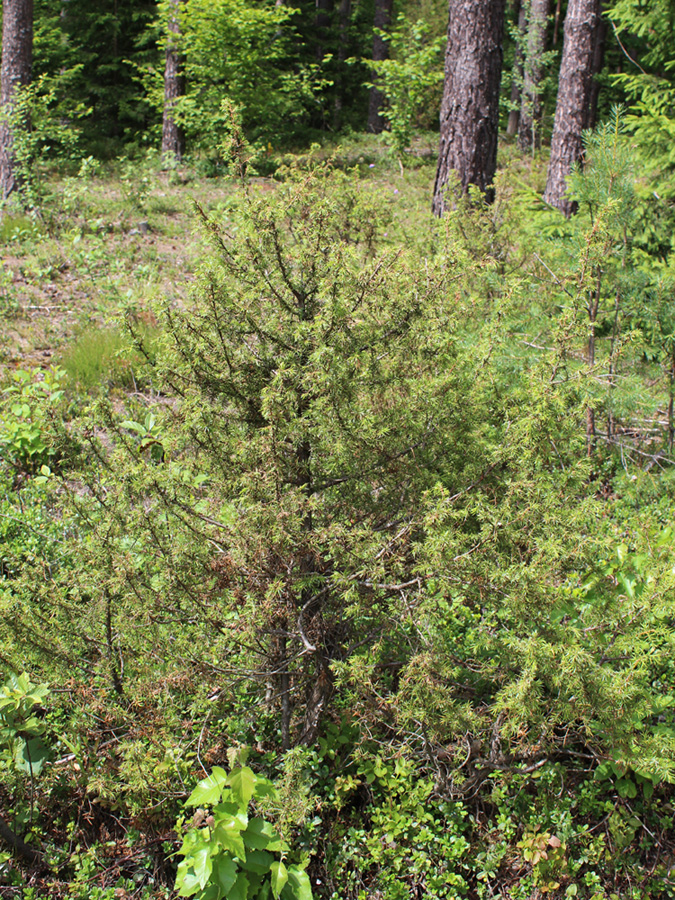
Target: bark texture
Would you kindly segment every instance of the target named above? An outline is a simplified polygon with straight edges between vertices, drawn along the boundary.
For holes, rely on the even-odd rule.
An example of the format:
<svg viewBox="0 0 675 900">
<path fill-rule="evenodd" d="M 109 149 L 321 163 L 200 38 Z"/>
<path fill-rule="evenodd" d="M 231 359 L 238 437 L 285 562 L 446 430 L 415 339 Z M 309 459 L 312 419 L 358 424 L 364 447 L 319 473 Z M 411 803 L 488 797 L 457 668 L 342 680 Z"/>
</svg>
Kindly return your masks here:
<svg viewBox="0 0 675 900">
<path fill-rule="evenodd" d="M 584 124 L 584 129 L 590 129 L 595 128 L 597 121 L 597 114 L 600 86 L 598 77 L 603 68 L 605 44 L 608 30 L 608 22 L 604 17 L 600 16 L 598 22 L 594 39 L 594 45 L 592 65 L 592 70 L 591 93 Z"/>
<path fill-rule="evenodd" d="M 183 63 L 179 45 L 180 33 L 180 5 L 183 0 L 172 0 L 171 11 L 169 19 L 165 60 L 164 89 L 164 102 L 161 152 L 163 158 L 181 160 L 185 150 L 185 135 L 173 116 L 173 111 L 177 99 L 185 94 L 185 79 L 183 71 Z"/>
<path fill-rule="evenodd" d="M 544 201 L 559 209 L 568 217 L 574 212 L 574 205 L 566 196 L 566 180 L 574 164 L 582 161 L 583 153 L 582 133 L 584 128 L 592 92 L 593 61 L 600 17 L 602 13 L 601 0 L 570 0 L 564 26 L 563 50 L 550 159 Z"/>
<path fill-rule="evenodd" d="M 330 42 L 330 31 L 334 9 L 334 0 L 315 0 L 315 38 L 316 42 L 315 47 L 315 54 L 317 62 L 321 62 L 327 51 L 327 46 Z"/>
<path fill-rule="evenodd" d="M 518 133 L 518 145 L 524 153 L 541 147 L 542 106 L 541 87 L 544 72 L 543 57 L 546 47 L 546 35 L 550 10 L 550 0 L 530 0 L 527 21 L 527 38 L 525 58 L 523 70 L 523 84 Z"/>
<path fill-rule="evenodd" d="M 441 217 L 448 202 L 445 196 L 447 185 L 456 171 L 462 191 L 466 191 L 469 185 L 476 185 L 491 199 L 490 187 L 496 170 L 499 100 L 503 53 L 502 43 L 504 26 L 505 0 L 450 0 L 444 88 L 440 120 L 440 147 L 432 207 L 434 214 Z"/>
<path fill-rule="evenodd" d="M 388 32 L 391 26 L 393 0 L 375 0 L 374 24 L 375 32 L 373 42 L 373 61 L 382 61 L 388 59 L 389 53 L 389 42 L 378 34 L 378 30 Z M 377 76 L 373 73 L 373 87 L 371 87 L 369 96 L 368 131 L 372 133 L 381 133 L 385 127 L 385 120 L 381 114 L 384 101 L 384 96 L 377 86 Z"/>
<path fill-rule="evenodd" d="M 33 20 L 33 0 L 3 0 L 2 56 L 1 75 L 0 105 L 3 115 L 0 119 L 0 196 L 3 201 L 17 188 L 17 181 L 14 169 L 12 127 L 5 117 L 11 113 L 15 94 L 18 87 L 30 84 L 32 72 Z M 30 126 L 26 121 L 22 127 Z"/>
<path fill-rule="evenodd" d="M 349 25 L 351 10 L 351 0 L 340 0 L 339 9 L 339 42 L 337 58 L 338 66 L 335 82 L 336 91 L 334 105 L 333 128 L 338 132 L 342 125 L 342 117 L 344 102 L 344 77 L 345 62 L 349 40 Z"/>
</svg>

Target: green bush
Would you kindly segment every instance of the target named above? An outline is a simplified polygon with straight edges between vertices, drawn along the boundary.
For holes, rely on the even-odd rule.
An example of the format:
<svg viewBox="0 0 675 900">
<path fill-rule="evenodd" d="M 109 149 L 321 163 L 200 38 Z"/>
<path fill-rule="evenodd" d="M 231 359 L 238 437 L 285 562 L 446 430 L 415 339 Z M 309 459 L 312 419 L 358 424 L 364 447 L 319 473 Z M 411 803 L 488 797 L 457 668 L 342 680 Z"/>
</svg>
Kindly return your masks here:
<svg viewBox="0 0 675 900">
<path fill-rule="evenodd" d="M 187 807 L 198 807 L 179 852 L 184 858 L 179 864 L 176 883 L 179 897 L 199 896 L 200 900 L 295 900 L 313 900 L 309 879 L 302 865 L 286 865 L 284 861 L 290 849 L 271 824 L 262 817 L 249 815 L 250 802 L 278 802 L 278 795 L 272 782 L 240 763 L 234 766 L 229 775 L 220 767 L 215 768 L 210 776 L 199 783 L 186 802 Z"/>
</svg>

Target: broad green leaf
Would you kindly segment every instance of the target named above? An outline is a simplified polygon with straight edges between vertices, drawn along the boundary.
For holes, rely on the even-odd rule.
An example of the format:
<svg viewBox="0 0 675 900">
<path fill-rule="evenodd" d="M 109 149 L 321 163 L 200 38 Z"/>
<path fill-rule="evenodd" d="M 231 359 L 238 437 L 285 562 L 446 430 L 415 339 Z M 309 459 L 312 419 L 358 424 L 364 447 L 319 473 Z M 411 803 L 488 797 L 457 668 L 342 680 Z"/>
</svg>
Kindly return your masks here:
<svg viewBox="0 0 675 900">
<path fill-rule="evenodd" d="M 36 737 L 27 741 L 23 740 L 17 741 L 15 756 L 15 766 L 21 771 L 29 775 L 38 776 L 42 770 L 49 757 L 49 752 L 47 746 L 40 738 Z"/>
<path fill-rule="evenodd" d="M 210 846 L 202 846 L 191 854 L 190 861 L 200 887 L 203 889 L 207 883 L 211 875 L 213 865 L 212 850 Z"/>
<path fill-rule="evenodd" d="M 126 420 L 121 423 L 121 427 L 126 429 L 131 430 L 143 436 L 147 433 L 147 429 L 140 424 L 131 420 Z"/>
<path fill-rule="evenodd" d="M 213 878 L 222 890 L 224 895 L 227 897 L 235 882 L 238 874 L 237 865 L 233 860 L 221 855 L 214 861 L 213 870 Z"/>
<path fill-rule="evenodd" d="M 260 875 L 265 874 L 269 871 L 274 858 L 271 853 L 264 850 L 250 850 L 247 854 L 245 865 L 246 870 Z"/>
<path fill-rule="evenodd" d="M 272 782 L 268 779 L 260 777 L 257 777 L 254 789 L 254 796 L 257 798 L 261 798 L 268 797 L 272 799 L 278 799 L 278 791 Z"/>
<path fill-rule="evenodd" d="M 240 873 L 237 878 L 235 883 L 231 889 L 227 896 L 227 900 L 247 900 L 248 897 L 249 881 L 243 873 Z"/>
<path fill-rule="evenodd" d="M 194 871 L 188 863 L 187 860 L 183 860 L 178 866 L 175 887 L 178 892 L 178 897 L 190 897 L 197 893 L 200 889 L 199 883 Z"/>
<path fill-rule="evenodd" d="M 310 881 L 305 871 L 295 866 L 288 867 L 288 882 L 285 892 L 290 889 L 292 897 L 296 900 L 313 900 Z"/>
<path fill-rule="evenodd" d="M 217 822 L 213 830 L 213 837 L 216 842 L 220 844 L 223 849 L 229 852 L 243 862 L 246 860 L 246 851 L 241 830 L 232 816 Z"/>
<path fill-rule="evenodd" d="M 256 781 L 256 777 L 250 768 L 244 766 L 236 770 L 230 774 L 228 781 L 233 793 L 240 803 L 243 808 L 246 809 L 253 795 L 254 788 Z"/>
<path fill-rule="evenodd" d="M 270 867 L 271 875 L 271 884 L 272 890 L 275 900 L 279 900 L 279 897 L 289 878 L 287 870 L 283 862 L 277 861 L 272 863 Z"/>
<path fill-rule="evenodd" d="M 247 846 L 256 849 L 267 849 L 273 851 L 280 851 L 287 848 L 271 824 L 258 817 L 255 817 L 249 821 L 247 829 L 242 835 Z"/>
<path fill-rule="evenodd" d="M 220 799 L 222 794 L 222 790 L 227 781 L 227 773 L 220 767 L 215 767 L 210 776 L 200 782 L 193 791 L 186 802 L 186 806 L 214 806 Z"/>
</svg>

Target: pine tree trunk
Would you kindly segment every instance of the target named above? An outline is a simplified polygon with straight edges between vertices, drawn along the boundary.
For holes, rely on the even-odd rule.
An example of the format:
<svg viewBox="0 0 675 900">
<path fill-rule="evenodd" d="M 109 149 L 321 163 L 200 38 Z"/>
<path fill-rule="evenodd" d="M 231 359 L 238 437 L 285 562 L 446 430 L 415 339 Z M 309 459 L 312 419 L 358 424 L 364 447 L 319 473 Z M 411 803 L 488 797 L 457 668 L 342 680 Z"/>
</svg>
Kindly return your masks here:
<svg viewBox="0 0 675 900">
<path fill-rule="evenodd" d="M 9 121 L 4 117 L 11 114 L 14 96 L 18 87 L 30 84 L 32 72 L 33 18 L 33 0 L 3 0 L 2 58 L 1 75 L 0 108 L 4 114 L 0 121 L 0 197 L 3 201 L 17 188 L 17 180 L 14 168 L 12 127 L 17 127 L 18 123 Z M 30 127 L 27 122 L 20 127 Z"/>
<path fill-rule="evenodd" d="M 344 101 L 344 72 L 347 55 L 349 32 L 349 25 L 351 10 L 351 0 L 340 0 L 339 11 L 339 44 L 337 57 L 338 69 L 335 81 L 336 91 L 334 105 L 333 127 L 335 131 L 339 131 L 342 125 L 342 116 Z"/>
<path fill-rule="evenodd" d="M 489 189 L 496 169 L 499 103 L 499 94 L 503 56 L 502 44 L 504 24 L 505 0 L 450 0 L 444 88 L 440 120 L 440 147 L 432 208 L 435 215 L 441 216 L 448 204 L 445 197 L 446 187 L 456 170 L 461 189 L 465 192 L 471 183 L 485 192 L 488 200 L 493 199 Z"/>
<path fill-rule="evenodd" d="M 598 21 L 596 32 L 594 39 L 594 47 L 592 65 L 592 72 L 591 93 L 584 124 L 584 129 L 594 129 L 597 123 L 597 112 L 600 88 L 598 77 L 603 68 L 605 44 L 608 27 L 607 19 L 600 17 Z"/>
<path fill-rule="evenodd" d="M 327 46 L 330 36 L 330 29 L 334 7 L 334 0 L 316 0 L 315 30 L 316 36 L 315 54 L 317 62 L 321 62 L 327 51 Z"/>
<path fill-rule="evenodd" d="M 389 53 L 389 42 L 377 33 L 378 29 L 382 31 L 390 31 L 393 0 L 375 0 L 374 27 L 376 29 L 373 40 L 373 61 L 382 61 L 388 59 Z M 377 86 L 377 76 L 373 73 L 373 86 L 370 90 L 369 103 L 368 124 L 367 128 L 369 132 L 379 134 L 384 130 L 386 124 L 381 112 L 384 101 L 384 96 Z"/>
<path fill-rule="evenodd" d="M 592 91 L 592 70 L 598 22 L 601 12 L 601 0 L 570 0 L 564 26 L 563 50 L 549 168 L 544 200 L 562 211 L 568 218 L 574 211 L 574 206 L 566 197 L 566 180 L 574 164 L 582 161 L 583 153 L 582 134 Z"/>
<path fill-rule="evenodd" d="M 184 154 L 185 146 L 185 140 L 183 131 L 173 117 L 173 112 L 177 99 L 185 94 L 185 80 L 182 68 L 182 60 L 179 48 L 180 28 L 180 4 L 183 0 L 172 0 L 169 19 L 165 60 L 164 89 L 164 104 L 161 154 L 164 161 L 180 160 Z"/>
<path fill-rule="evenodd" d="M 509 113 L 507 128 L 507 135 L 512 137 L 517 134 L 519 126 L 523 72 L 523 54 L 522 50 L 526 27 L 526 4 L 516 0 L 514 13 L 517 19 L 518 42 L 516 46 L 510 98 L 511 107 Z"/>
<path fill-rule="evenodd" d="M 541 147 L 542 104 L 541 85 L 543 77 L 543 56 L 546 46 L 546 34 L 550 9 L 550 0 L 530 0 L 527 27 L 527 42 L 524 65 L 522 98 L 518 134 L 518 143 L 521 151 L 528 152 Z"/>
</svg>

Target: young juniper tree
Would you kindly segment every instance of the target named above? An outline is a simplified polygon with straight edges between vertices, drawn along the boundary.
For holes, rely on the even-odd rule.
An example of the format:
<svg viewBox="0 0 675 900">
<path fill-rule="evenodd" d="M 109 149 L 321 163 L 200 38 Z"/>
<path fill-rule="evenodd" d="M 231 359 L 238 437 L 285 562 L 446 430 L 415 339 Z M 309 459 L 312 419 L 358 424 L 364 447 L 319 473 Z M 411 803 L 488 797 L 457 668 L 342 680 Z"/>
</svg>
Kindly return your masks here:
<svg viewBox="0 0 675 900">
<path fill-rule="evenodd" d="M 566 196 L 566 180 L 574 165 L 582 160 L 583 154 L 582 132 L 586 123 L 587 110 L 591 100 L 594 50 L 598 36 L 598 21 L 602 11 L 601 0 L 570 0 L 565 18 L 563 52 L 561 65 L 553 135 L 551 145 L 551 154 L 544 200 L 561 211 L 568 217 L 574 212 L 574 205 Z"/>
<path fill-rule="evenodd" d="M 28 122 L 17 122 L 12 116 L 15 95 L 18 88 L 30 83 L 32 71 L 33 17 L 33 0 L 3 0 L 2 59 L 0 105 L 0 199 L 5 200 L 17 187 L 13 158 L 13 128 L 28 127 Z"/>
<path fill-rule="evenodd" d="M 352 646 L 377 641 L 390 630 L 392 600 L 414 575 L 411 549 L 419 527 L 422 494 L 440 479 L 454 491 L 458 480 L 471 481 L 480 472 L 481 452 L 466 453 L 470 430 L 485 417 L 472 412 L 468 367 L 456 344 L 456 267 L 424 265 L 416 254 L 391 245 L 381 232 L 391 228 L 391 215 L 381 197 L 348 177 L 323 171 L 292 177 L 274 191 L 252 189 L 229 207 L 227 224 L 204 219 L 212 248 L 189 309 L 166 306 L 167 342 L 158 381 L 178 399 L 166 412 L 161 452 L 152 460 L 148 426 L 124 422 L 113 450 L 92 444 L 89 494 L 73 498 L 90 533 L 79 572 L 63 575 L 68 604 L 82 604 L 104 654 L 99 664 L 109 670 L 121 653 L 127 674 L 141 657 L 139 641 L 175 660 L 228 668 L 234 683 L 247 684 L 251 703 L 261 703 L 267 687 L 268 707 L 277 711 L 282 746 L 313 742 L 321 716 L 335 690 L 333 665 L 351 656 Z"/>
<path fill-rule="evenodd" d="M 446 205 L 445 192 L 453 171 L 457 173 L 461 189 L 465 191 L 473 184 L 490 196 L 489 189 L 496 169 L 500 83 L 502 68 L 502 43 L 504 23 L 505 0 L 450 0 L 444 88 L 440 120 L 440 145 L 432 208 L 435 215 L 442 216 Z"/>
</svg>

